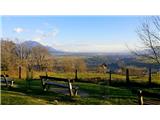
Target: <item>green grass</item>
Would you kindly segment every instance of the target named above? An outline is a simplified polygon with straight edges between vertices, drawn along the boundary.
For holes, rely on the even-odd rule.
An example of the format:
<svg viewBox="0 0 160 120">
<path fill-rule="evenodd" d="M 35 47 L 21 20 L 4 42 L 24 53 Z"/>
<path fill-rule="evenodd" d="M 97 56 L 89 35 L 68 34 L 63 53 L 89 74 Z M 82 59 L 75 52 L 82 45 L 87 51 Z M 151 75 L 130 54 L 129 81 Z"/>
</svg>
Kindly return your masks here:
<svg viewBox="0 0 160 120">
<path fill-rule="evenodd" d="M 118 75 L 114 74 L 111 76 L 119 81 L 116 86 L 112 85 L 112 86 L 103 85 L 91 83 L 78 82 L 74 83 L 75 85 L 79 86 L 79 91 L 87 94 L 87 96 L 81 96 L 71 97 L 67 95 L 60 93 L 56 93 L 53 91 L 44 92 L 42 91 L 41 82 L 40 80 L 32 80 L 30 84 L 30 89 L 28 88 L 28 84 L 25 79 L 15 79 L 15 84 L 13 88 L 9 89 L 6 88 L 2 86 L 1 93 L 1 104 L 6 105 L 45 105 L 49 104 L 56 105 L 108 105 L 112 104 L 121 105 L 121 104 L 126 105 L 131 105 L 138 104 L 137 101 L 137 95 L 134 93 L 132 93 L 132 89 L 125 86 L 125 76 L 123 75 Z M 99 74 L 91 73 L 79 73 L 77 77 L 85 79 L 89 78 L 100 77 L 106 80 L 107 76 L 109 75 L 98 73 Z M 135 89 L 140 89 L 154 93 L 160 93 L 160 91 L 159 87 L 153 87 L 151 88 L 144 85 L 143 87 L 139 86 L 132 86 L 134 90 Z M 72 73 L 49 73 L 49 76 L 54 76 L 64 78 L 74 78 L 74 74 Z M 144 77 L 137 78 L 133 75 L 130 80 L 138 82 L 142 84 L 144 84 L 140 82 L 148 82 L 147 80 L 147 76 L 142 76 Z M 155 75 L 153 75 L 156 79 L 156 83 L 159 83 L 159 76 Z M 38 73 L 34 75 L 34 79 L 39 77 L 40 73 Z M 119 84 L 122 80 L 124 83 L 124 85 Z M 42 73 L 40 74 L 42 75 L 46 75 Z M 146 98 L 149 99 L 151 98 Z"/>
<path fill-rule="evenodd" d="M 109 79 L 109 74 L 107 73 L 108 74 L 100 73 L 87 72 L 83 73 L 78 73 L 78 78 L 81 79 L 86 79 L 99 78 L 103 80 L 105 79 L 105 80 Z M 74 72 L 70 73 L 72 72 L 65 73 L 53 72 L 48 72 L 48 76 L 51 76 L 63 78 L 75 78 L 75 74 Z M 136 82 L 148 82 L 148 75 L 143 75 L 145 76 L 130 76 L 130 80 Z M 112 80 L 116 80 L 125 81 L 126 77 L 125 75 L 117 74 L 112 74 Z M 160 84 L 160 73 L 156 73 L 158 74 L 152 74 L 152 82 L 155 83 Z M 39 79 L 39 76 L 42 75 L 46 75 L 46 73 L 44 72 L 37 71 L 33 71 L 33 78 L 35 79 Z M 15 75 L 15 71 L 13 72 L 6 72 L 4 73 L 11 75 L 9 76 L 16 79 L 17 77 L 18 79 L 18 74 L 16 73 Z M 25 71 L 23 71 L 22 76 L 23 80 L 24 79 L 26 78 L 26 74 Z M 3 75 L 4 72 L 5 71 L 1 71 Z"/>
</svg>

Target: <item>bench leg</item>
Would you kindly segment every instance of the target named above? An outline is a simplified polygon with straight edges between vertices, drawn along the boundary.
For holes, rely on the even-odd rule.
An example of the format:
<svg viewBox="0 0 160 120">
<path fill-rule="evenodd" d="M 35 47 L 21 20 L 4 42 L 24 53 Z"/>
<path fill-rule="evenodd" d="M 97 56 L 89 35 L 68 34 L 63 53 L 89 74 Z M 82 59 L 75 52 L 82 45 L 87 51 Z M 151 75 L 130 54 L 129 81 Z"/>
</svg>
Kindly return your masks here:
<svg viewBox="0 0 160 120">
<path fill-rule="evenodd" d="M 75 89 L 74 96 L 77 96 L 78 91 L 79 90 Z"/>
<path fill-rule="evenodd" d="M 47 85 L 45 85 L 47 84 L 43 85 L 43 91 L 47 91 Z"/>
<path fill-rule="evenodd" d="M 70 96 L 74 96 L 73 95 L 72 85 L 70 81 L 69 80 L 68 84 Z"/>
<path fill-rule="evenodd" d="M 11 88 L 13 85 L 14 81 L 11 81 Z"/>
</svg>

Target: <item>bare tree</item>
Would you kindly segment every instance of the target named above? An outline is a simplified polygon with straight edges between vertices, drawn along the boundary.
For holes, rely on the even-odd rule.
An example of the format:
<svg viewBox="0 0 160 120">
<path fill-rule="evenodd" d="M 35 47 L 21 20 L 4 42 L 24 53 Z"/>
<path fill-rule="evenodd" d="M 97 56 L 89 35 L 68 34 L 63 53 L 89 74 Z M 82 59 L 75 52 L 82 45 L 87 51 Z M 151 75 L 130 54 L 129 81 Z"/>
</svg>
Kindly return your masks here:
<svg viewBox="0 0 160 120">
<path fill-rule="evenodd" d="M 27 58 L 28 60 L 30 53 L 31 55 L 31 49 L 28 47 L 23 43 L 19 43 L 18 45 L 17 43 L 14 53 L 15 51 L 15 55 L 19 58 L 21 64 L 24 64 L 22 63 L 27 62 Z"/>
<path fill-rule="evenodd" d="M 50 64 L 49 60 L 50 62 L 52 60 L 48 51 L 45 47 L 41 46 L 37 46 L 32 48 L 32 52 L 31 57 L 32 63 L 35 63 L 33 64 L 37 66 L 39 70 L 43 70 L 43 68 L 45 68 Z"/>
<path fill-rule="evenodd" d="M 143 59 L 148 61 L 149 62 L 160 64 L 160 16 L 156 16 L 152 17 L 148 19 L 138 28 L 137 33 L 141 41 L 143 46 L 141 46 L 142 52 L 138 52 L 138 50 L 132 51 L 133 53 Z"/>
<path fill-rule="evenodd" d="M 3 71 L 4 69 L 7 70 L 13 69 L 15 64 L 15 57 L 13 53 L 12 55 L 12 52 L 14 49 L 16 45 L 14 44 L 16 43 L 14 43 L 8 39 L 4 39 L 2 37 L 0 42 L 1 46 L 1 66 Z"/>
<path fill-rule="evenodd" d="M 16 57 L 17 58 L 15 62 L 17 63 L 15 64 L 18 64 L 19 78 L 20 79 L 21 79 L 22 73 L 22 68 L 26 69 L 28 65 L 29 60 L 28 62 L 29 57 L 31 54 L 31 50 L 24 42 L 20 42 L 17 38 L 16 40 L 18 41 L 16 44 L 16 46 L 14 50 L 12 51 L 13 53 Z"/>
</svg>

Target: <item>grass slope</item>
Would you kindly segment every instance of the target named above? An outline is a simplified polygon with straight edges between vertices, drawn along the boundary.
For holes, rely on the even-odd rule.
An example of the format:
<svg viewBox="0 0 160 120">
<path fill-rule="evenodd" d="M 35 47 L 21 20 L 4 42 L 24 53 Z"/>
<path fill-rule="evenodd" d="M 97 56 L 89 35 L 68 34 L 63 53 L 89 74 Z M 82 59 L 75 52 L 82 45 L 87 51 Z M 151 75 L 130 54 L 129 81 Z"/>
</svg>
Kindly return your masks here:
<svg viewBox="0 0 160 120">
<path fill-rule="evenodd" d="M 125 82 L 124 80 L 122 84 L 118 79 L 118 82 L 116 83 L 113 82 L 113 85 L 111 86 L 99 84 L 79 82 L 73 83 L 80 87 L 79 92 L 80 96 L 72 97 L 68 95 L 60 93 L 56 93 L 55 91 L 50 90 L 46 92 L 42 92 L 41 81 L 39 80 L 32 80 L 30 84 L 30 88 L 29 89 L 28 84 L 25 79 L 15 79 L 15 84 L 13 88 L 9 89 L 3 86 L 2 85 L 1 92 L 1 104 L 4 105 L 45 105 L 49 104 L 56 105 L 109 105 L 114 104 L 119 105 L 123 104 L 124 105 L 131 105 L 138 104 L 137 99 L 137 94 L 132 92 L 132 90 L 133 89 L 140 89 L 148 91 L 154 93 L 160 93 L 160 89 L 159 86 L 155 87 L 148 87 L 143 84 L 142 82 L 140 86 L 139 87 L 139 83 L 132 87 L 132 89 L 130 87 L 125 86 Z M 70 74 L 59 74 L 59 76 L 57 75 L 59 77 L 64 77 Z M 81 95 L 82 91 L 88 95 L 85 96 Z M 67 77 L 71 77 L 71 74 L 70 76 Z M 92 76 L 92 75 L 93 74 L 89 75 Z M 146 98 L 149 99 L 151 98 Z"/>
</svg>

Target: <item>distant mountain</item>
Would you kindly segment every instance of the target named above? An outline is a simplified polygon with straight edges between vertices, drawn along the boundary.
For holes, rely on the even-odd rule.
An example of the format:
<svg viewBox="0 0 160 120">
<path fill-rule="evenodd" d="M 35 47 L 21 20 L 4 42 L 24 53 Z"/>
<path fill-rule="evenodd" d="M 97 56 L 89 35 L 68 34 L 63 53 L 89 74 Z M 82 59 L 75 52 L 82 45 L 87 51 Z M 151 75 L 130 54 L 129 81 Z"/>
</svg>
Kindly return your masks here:
<svg viewBox="0 0 160 120">
<path fill-rule="evenodd" d="M 64 55 L 67 53 L 56 49 L 52 47 L 43 45 L 38 42 L 30 40 L 28 41 L 23 42 L 23 44 L 24 44 L 30 48 L 32 48 L 38 46 L 42 46 L 46 48 L 47 50 L 48 48 L 49 53 L 50 53 L 54 55 Z"/>
<path fill-rule="evenodd" d="M 38 46 L 44 46 L 38 42 L 34 41 L 30 41 L 32 40 L 23 42 L 23 44 L 24 44 L 30 48 Z"/>
<path fill-rule="evenodd" d="M 101 52 L 68 52 L 56 49 L 50 46 L 46 46 L 41 44 L 40 43 L 35 41 L 29 40 L 30 41 L 26 41 L 22 44 L 26 44 L 25 45 L 31 48 L 37 46 L 42 46 L 48 49 L 49 53 L 50 53 L 57 56 L 78 56 L 85 57 L 100 56 L 107 56 L 105 55 L 109 56 L 107 55 L 112 56 L 118 56 L 116 55 L 123 57 L 121 56 L 126 57 L 128 57 L 126 56 L 130 57 L 130 54 L 128 53 L 122 53 L 124 52 L 118 53 L 107 53 L 103 52 L 105 53 Z"/>
</svg>

